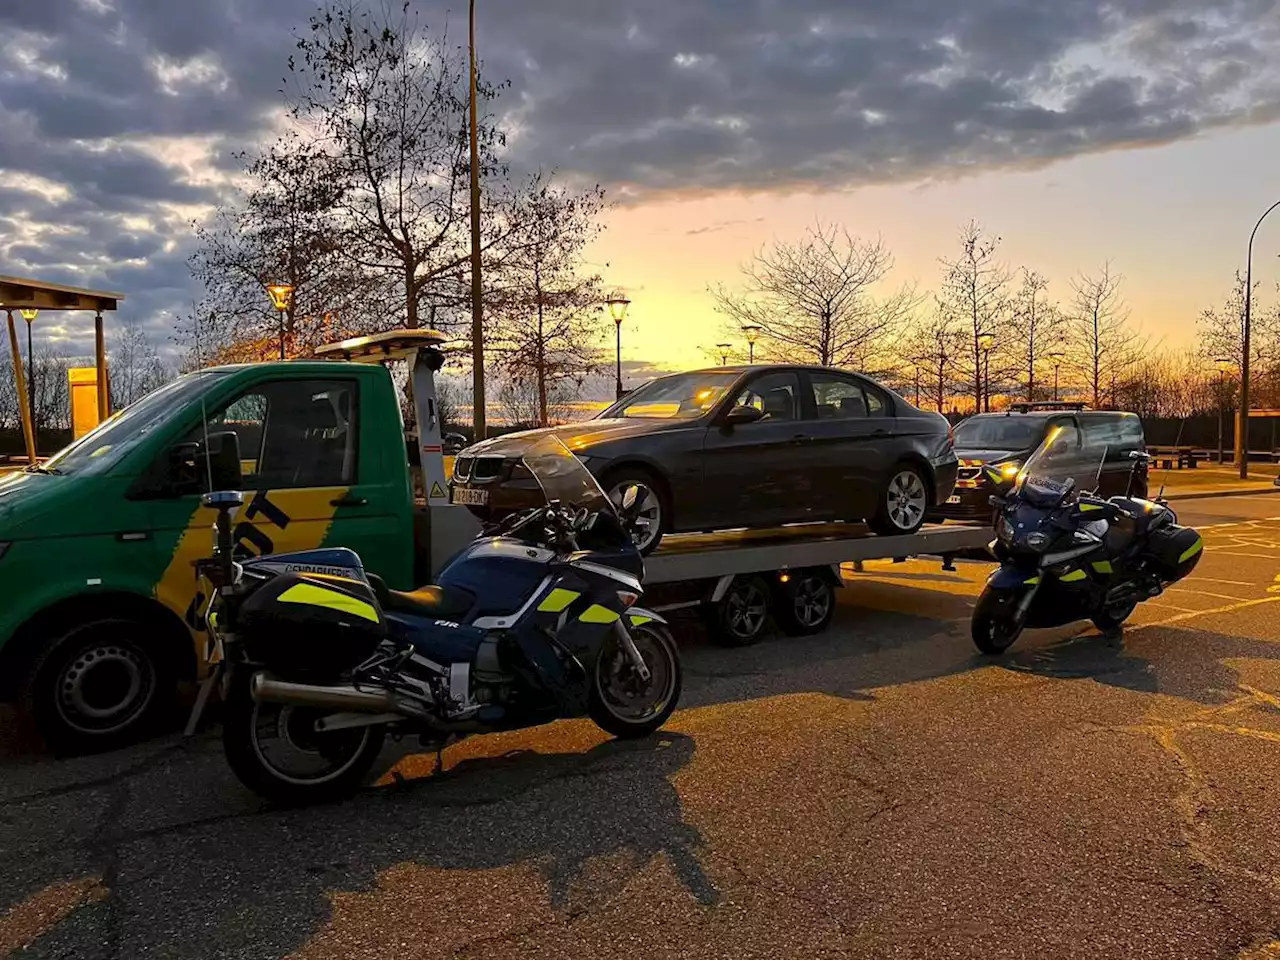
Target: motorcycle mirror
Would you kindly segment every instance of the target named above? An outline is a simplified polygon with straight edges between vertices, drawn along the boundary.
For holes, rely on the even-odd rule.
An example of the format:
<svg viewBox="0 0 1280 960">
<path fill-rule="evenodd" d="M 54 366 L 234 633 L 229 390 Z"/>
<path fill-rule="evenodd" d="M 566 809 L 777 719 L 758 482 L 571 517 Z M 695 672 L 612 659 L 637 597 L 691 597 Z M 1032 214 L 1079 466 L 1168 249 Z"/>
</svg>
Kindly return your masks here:
<svg viewBox="0 0 1280 960">
<path fill-rule="evenodd" d="M 635 504 L 639 495 L 639 489 L 638 485 L 633 484 L 627 487 L 623 495 L 621 507 L 625 511 L 629 511 Z"/>
</svg>

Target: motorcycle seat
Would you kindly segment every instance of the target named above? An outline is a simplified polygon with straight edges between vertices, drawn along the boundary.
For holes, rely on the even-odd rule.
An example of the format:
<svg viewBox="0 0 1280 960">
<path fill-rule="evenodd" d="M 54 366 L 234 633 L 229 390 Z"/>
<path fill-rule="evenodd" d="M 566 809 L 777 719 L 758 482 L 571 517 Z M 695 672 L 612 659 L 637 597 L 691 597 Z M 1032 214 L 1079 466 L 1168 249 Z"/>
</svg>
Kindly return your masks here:
<svg viewBox="0 0 1280 960">
<path fill-rule="evenodd" d="M 471 592 L 459 587 L 444 587 L 436 585 L 425 585 L 410 592 L 391 590 L 379 576 L 368 574 L 368 578 L 380 605 L 384 611 L 439 619 L 464 616 L 474 605 L 475 597 Z"/>
</svg>

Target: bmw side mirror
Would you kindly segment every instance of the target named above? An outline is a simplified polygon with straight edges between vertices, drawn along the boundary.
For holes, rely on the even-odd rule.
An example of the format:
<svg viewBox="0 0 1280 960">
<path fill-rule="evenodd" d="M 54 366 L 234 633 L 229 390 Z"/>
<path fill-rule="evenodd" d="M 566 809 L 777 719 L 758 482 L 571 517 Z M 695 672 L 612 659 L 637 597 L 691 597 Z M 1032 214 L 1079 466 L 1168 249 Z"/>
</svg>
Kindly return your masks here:
<svg viewBox="0 0 1280 960">
<path fill-rule="evenodd" d="M 757 422 L 764 418 L 764 412 L 760 409 L 753 406 L 741 405 L 731 409 L 725 418 L 725 424 L 730 427 Z"/>
</svg>

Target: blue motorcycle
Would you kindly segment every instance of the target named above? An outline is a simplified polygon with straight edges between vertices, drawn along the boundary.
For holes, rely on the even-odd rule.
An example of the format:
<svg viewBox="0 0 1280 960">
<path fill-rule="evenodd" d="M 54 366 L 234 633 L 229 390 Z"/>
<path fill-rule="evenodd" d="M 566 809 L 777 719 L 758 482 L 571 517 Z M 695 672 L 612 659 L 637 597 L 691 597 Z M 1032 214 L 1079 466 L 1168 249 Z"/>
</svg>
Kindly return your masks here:
<svg viewBox="0 0 1280 960">
<path fill-rule="evenodd" d="M 238 493 L 210 493 L 205 503 L 218 510 L 217 549 L 199 568 L 214 589 L 205 615 L 216 661 L 223 663 L 224 751 L 241 782 L 271 801 L 294 804 L 332 799 L 352 792 L 365 781 L 387 735 L 417 735 L 425 747 L 438 748 L 458 737 L 535 726 L 561 718 L 588 717 L 614 737 L 643 737 L 662 727 L 677 706 L 683 681 L 677 646 L 663 617 L 637 606 L 642 595 L 643 563 L 632 535 L 642 491 L 630 487 L 616 508 L 577 458 L 554 436 L 532 448 L 522 443 L 523 464 L 543 490 L 545 505 L 509 517 L 465 548 L 448 563 L 435 584 L 408 593 L 391 590 L 347 548 L 235 561 L 231 550 L 232 514 L 242 501 Z"/>
</svg>

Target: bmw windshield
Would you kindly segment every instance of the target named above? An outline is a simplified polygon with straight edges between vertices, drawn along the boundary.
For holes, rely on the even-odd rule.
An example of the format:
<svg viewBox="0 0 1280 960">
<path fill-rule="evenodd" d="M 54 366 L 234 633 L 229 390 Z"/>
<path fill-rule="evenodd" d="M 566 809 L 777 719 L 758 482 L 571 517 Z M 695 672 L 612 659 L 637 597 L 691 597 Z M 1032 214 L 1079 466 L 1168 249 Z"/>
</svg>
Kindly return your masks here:
<svg viewBox="0 0 1280 960">
<path fill-rule="evenodd" d="M 483 456 L 520 460 L 539 485 L 547 502 L 556 501 L 576 509 L 585 508 L 593 512 L 609 507 L 609 501 L 592 475 L 581 462 L 556 435 L 547 433 L 531 441 L 526 437 L 499 438 L 484 446 Z"/>
<path fill-rule="evenodd" d="M 704 415 L 720 400 L 738 378 L 739 373 L 695 372 L 660 378 L 648 383 L 602 412 L 599 418 L 695 419 Z"/>
</svg>

